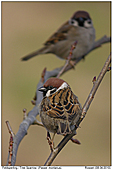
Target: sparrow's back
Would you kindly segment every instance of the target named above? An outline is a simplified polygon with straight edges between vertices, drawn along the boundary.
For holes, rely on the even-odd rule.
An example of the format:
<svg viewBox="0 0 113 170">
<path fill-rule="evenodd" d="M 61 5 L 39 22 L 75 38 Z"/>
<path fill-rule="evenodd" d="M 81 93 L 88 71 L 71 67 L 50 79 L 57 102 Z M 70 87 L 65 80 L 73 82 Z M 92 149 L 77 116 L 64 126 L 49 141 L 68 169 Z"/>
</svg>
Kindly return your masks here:
<svg viewBox="0 0 113 170">
<path fill-rule="evenodd" d="M 77 96 L 74 95 L 70 88 L 70 87 L 59 90 L 52 95 L 48 97 L 44 97 L 43 101 L 42 102 L 40 107 L 41 115 L 41 119 L 43 123 L 47 129 L 52 129 L 53 131 L 51 132 L 55 132 L 55 130 L 57 134 L 64 134 L 71 133 L 72 128 L 73 128 L 81 114 L 82 110 L 81 104 L 79 102 Z M 46 122 L 42 120 L 46 117 Z M 50 126 L 52 127 L 47 127 Z M 56 127 L 55 125 L 56 123 Z"/>
</svg>

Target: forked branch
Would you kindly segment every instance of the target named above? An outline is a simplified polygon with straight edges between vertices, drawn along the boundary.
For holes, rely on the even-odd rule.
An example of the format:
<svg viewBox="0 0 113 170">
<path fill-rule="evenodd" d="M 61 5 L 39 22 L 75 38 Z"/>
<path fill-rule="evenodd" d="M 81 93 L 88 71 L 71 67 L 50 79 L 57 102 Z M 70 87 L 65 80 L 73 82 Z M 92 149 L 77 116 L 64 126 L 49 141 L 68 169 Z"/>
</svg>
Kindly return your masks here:
<svg viewBox="0 0 113 170">
<path fill-rule="evenodd" d="M 46 162 L 44 165 L 49 166 L 51 165 L 53 161 L 56 157 L 58 154 L 63 148 L 66 144 L 75 134 L 75 132 L 84 118 L 88 110 L 91 103 L 94 98 L 94 96 L 104 76 L 108 70 L 109 65 L 110 65 L 111 60 L 111 56 L 110 54 L 106 61 L 97 79 L 93 84 L 93 88 L 91 90 L 91 92 L 90 92 L 88 97 L 83 107 L 82 113 L 81 116 L 77 122 L 75 128 L 71 134 L 66 135 L 63 139 L 58 145 L 53 152 L 52 151 Z"/>
<path fill-rule="evenodd" d="M 38 122 L 36 119 L 36 117 L 39 113 L 39 107 L 38 107 L 42 99 L 42 93 L 38 91 L 39 87 L 41 87 L 46 80 L 51 77 L 56 77 L 62 69 L 64 67 L 59 67 L 61 68 L 57 68 L 51 71 L 46 71 L 46 68 L 44 69 L 40 80 L 37 86 L 35 101 L 31 101 L 33 102 L 31 103 L 35 105 L 33 109 L 27 114 L 26 115 L 26 110 L 22 111 L 24 112 L 24 118 L 21 124 L 20 125 L 19 129 L 16 135 L 13 136 L 13 142 L 11 140 L 11 144 L 13 143 L 13 147 L 11 149 L 11 155 L 9 152 L 8 156 L 7 165 L 9 165 L 8 161 L 9 163 L 10 161 L 10 165 L 14 166 L 15 165 L 17 152 L 19 145 L 22 140 L 27 133 L 27 131 L 30 126 L 30 125 L 37 124 L 41 126 L 43 126 L 42 123 Z M 50 161 L 47 161 L 45 165 L 50 165 L 54 159 L 52 159 L 52 157 L 55 158 L 60 151 L 65 145 L 72 137 L 75 133 L 74 131 L 69 137 L 69 135 L 64 137 L 62 141 L 61 141 L 57 147 L 58 149 L 56 150 L 58 153 L 54 155 L 55 154 L 50 155 L 50 159 L 47 159 Z M 85 57 L 86 57 L 86 55 L 95 49 L 99 47 L 103 44 L 109 42 L 110 42 L 110 37 L 103 36 L 100 40 L 96 41 L 93 48 L 84 56 L 75 61 L 74 64 L 75 65 Z M 73 66 L 72 65 L 68 65 L 59 76 L 69 70 L 73 68 Z M 84 117 L 87 111 L 85 106 L 83 109 L 83 114 L 81 120 L 80 118 L 80 123 Z M 9 125 L 9 129 L 11 130 Z M 10 133 L 12 136 L 13 134 L 12 132 L 12 134 Z M 10 156 L 10 160 L 9 162 L 9 158 Z M 84 109 L 85 107 L 85 111 Z M 79 125 L 79 122 L 78 123 Z"/>
</svg>

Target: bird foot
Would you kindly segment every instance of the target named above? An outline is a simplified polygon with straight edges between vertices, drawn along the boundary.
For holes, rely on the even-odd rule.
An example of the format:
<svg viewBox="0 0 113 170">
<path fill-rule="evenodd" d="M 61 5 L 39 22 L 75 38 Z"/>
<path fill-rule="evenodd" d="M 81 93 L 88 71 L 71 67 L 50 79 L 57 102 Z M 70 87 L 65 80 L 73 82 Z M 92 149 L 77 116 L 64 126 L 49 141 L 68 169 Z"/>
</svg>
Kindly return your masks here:
<svg viewBox="0 0 113 170">
<path fill-rule="evenodd" d="M 51 141 L 51 137 L 49 132 L 47 132 L 47 137 L 48 143 L 50 146 L 51 151 L 53 152 L 54 150 L 54 143 L 52 139 Z"/>
</svg>

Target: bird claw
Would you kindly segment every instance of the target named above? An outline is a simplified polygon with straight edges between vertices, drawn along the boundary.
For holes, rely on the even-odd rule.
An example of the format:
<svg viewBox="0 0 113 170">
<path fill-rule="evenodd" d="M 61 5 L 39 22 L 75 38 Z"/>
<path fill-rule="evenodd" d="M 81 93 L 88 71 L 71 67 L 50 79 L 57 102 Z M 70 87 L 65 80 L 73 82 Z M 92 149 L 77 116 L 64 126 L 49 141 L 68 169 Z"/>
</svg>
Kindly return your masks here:
<svg viewBox="0 0 113 170">
<path fill-rule="evenodd" d="M 47 138 L 48 142 L 50 146 L 51 151 L 53 152 L 54 148 L 54 143 L 48 136 Z"/>
<path fill-rule="evenodd" d="M 54 150 L 54 143 L 51 139 L 50 133 L 48 131 L 47 133 L 47 137 L 48 143 L 50 146 L 51 151 L 53 152 Z"/>
</svg>

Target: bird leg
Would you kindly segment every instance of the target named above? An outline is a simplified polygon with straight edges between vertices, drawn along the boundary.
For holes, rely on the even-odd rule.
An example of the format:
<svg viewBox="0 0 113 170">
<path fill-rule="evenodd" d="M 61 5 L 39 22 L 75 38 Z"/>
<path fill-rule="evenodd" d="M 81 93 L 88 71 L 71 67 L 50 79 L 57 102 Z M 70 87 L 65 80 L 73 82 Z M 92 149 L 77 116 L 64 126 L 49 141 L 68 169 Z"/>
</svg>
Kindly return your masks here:
<svg viewBox="0 0 113 170">
<path fill-rule="evenodd" d="M 47 139 L 50 146 L 50 149 L 52 153 L 54 150 L 54 140 L 53 142 L 55 134 L 55 132 L 53 135 L 51 140 L 51 137 L 49 131 L 47 131 Z M 73 138 L 69 139 L 74 143 L 79 144 L 81 144 L 79 140 Z M 65 135 L 66 134 L 62 135 L 65 136 Z"/>
<path fill-rule="evenodd" d="M 50 146 L 51 151 L 53 152 L 54 148 L 54 144 L 53 139 L 54 141 L 55 132 L 53 135 L 52 140 L 50 134 L 47 130 L 47 139 Z"/>
</svg>

